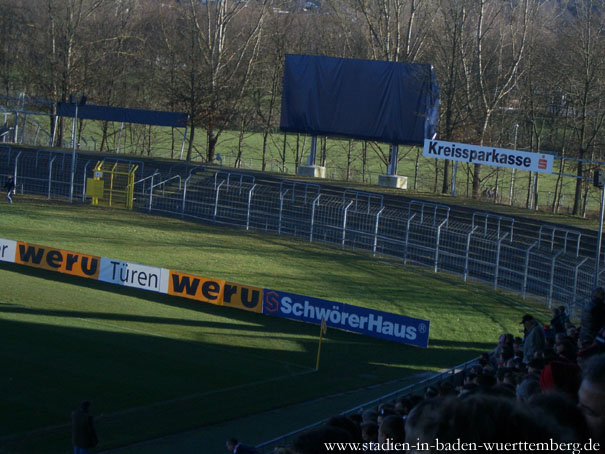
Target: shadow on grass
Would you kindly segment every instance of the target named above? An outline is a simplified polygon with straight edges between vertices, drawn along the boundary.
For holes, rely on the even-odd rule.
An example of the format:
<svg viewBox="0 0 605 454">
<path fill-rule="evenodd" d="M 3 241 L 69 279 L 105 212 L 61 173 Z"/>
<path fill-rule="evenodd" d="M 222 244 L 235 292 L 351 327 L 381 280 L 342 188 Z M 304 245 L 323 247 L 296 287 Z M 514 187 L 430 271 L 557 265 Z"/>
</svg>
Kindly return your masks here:
<svg viewBox="0 0 605 454">
<path fill-rule="evenodd" d="M 78 306 L 71 311 L 68 297 L 65 310 L 44 308 L 43 299 L 38 307 L 21 306 L 18 302 L 0 304 L 0 328 L 4 339 L 0 353 L 0 361 L 8 366 L 0 383 L 3 388 L 0 442 L 2 452 L 62 452 L 70 445 L 69 414 L 82 399 L 92 399 L 96 415 L 104 414 L 98 420 L 101 450 L 219 422 L 331 394 L 384 382 L 426 369 L 436 370 L 459 363 L 486 349 L 486 344 L 430 340 L 438 348 L 426 350 L 330 329 L 323 345 L 320 372 L 314 371 L 318 331 L 316 326 L 105 283 L 7 263 L 0 263 L 0 271 L 13 273 L 42 288 L 56 281 L 100 292 L 109 292 L 140 300 L 142 313 L 111 313 L 102 310 L 103 298 L 101 294 L 89 313 Z M 161 333 L 161 327 L 169 325 L 193 331 L 194 337 L 184 340 Z M 122 323 L 118 327 L 90 329 L 87 321 L 100 320 Z M 192 320 L 179 316 L 179 309 L 197 312 L 202 320 Z M 167 315 L 155 316 L 156 305 L 175 310 Z M 296 344 L 296 348 L 289 349 L 280 344 L 284 340 Z M 205 316 L 226 318 L 227 321 L 204 320 Z M 141 330 L 133 323 L 147 323 L 147 329 Z M 243 345 L 236 339 L 252 340 Z M 224 332 L 217 338 L 217 328 Z"/>
</svg>

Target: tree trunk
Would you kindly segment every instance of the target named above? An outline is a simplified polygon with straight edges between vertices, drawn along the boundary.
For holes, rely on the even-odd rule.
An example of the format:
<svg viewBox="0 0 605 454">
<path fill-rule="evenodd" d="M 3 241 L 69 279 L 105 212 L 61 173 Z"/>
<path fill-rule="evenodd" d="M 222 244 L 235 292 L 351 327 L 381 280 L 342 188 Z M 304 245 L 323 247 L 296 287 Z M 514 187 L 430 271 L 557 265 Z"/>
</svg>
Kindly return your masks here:
<svg viewBox="0 0 605 454">
<path fill-rule="evenodd" d="M 365 184 L 366 179 L 366 175 L 367 155 L 367 141 L 363 141 L 362 148 L 362 180 Z"/>
<path fill-rule="evenodd" d="M 539 207 L 539 173 L 535 171 L 534 176 L 534 210 L 538 211 Z"/>
<path fill-rule="evenodd" d="M 322 153 L 321 154 L 321 160 L 320 165 L 324 167 L 326 166 L 326 162 L 327 156 L 326 158 L 327 150 L 327 137 L 322 137 L 321 142 Z"/>
<path fill-rule="evenodd" d="M 191 161 L 192 155 L 193 145 L 195 138 L 195 133 L 196 129 L 194 124 L 191 124 L 191 131 L 189 136 L 189 140 L 187 152 L 186 157 L 186 162 L 190 163 Z"/>
<path fill-rule="evenodd" d="M 261 167 L 262 171 L 266 171 L 266 154 L 267 146 L 268 134 L 269 132 L 266 128 L 263 132 L 263 136 L 262 157 L 262 163 Z"/>
<path fill-rule="evenodd" d="M 208 148 L 207 151 L 207 162 L 211 162 L 214 161 L 216 152 L 216 146 L 218 139 L 218 134 L 214 134 L 214 131 L 210 128 L 207 133 Z"/>
<path fill-rule="evenodd" d="M 572 215 L 578 215 L 580 211 L 581 207 L 582 189 L 583 165 L 583 161 L 578 161 L 577 176 L 575 192 L 574 197 L 574 202 L 572 211 Z M 580 156 L 583 156 L 583 153 L 581 151 Z"/>
<path fill-rule="evenodd" d="M 446 194 L 449 193 L 449 171 L 450 161 L 446 159 L 445 161 L 444 159 L 443 179 L 443 183 L 441 191 L 442 194 Z"/>
<path fill-rule="evenodd" d="M 107 143 L 108 123 L 107 121 L 104 121 L 102 125 L 102 137 L 100 146 L 99 151 L 102 153 Z M 59 131 L 60 133 L 62 130 L 62 126 L 60 126 Z M 58 143 L 61 144 L 61 138 L 60 138 Z M 60 121 L 60 125 L 62 124 L 61 120 L 63 119 L 61 117 Z"/>
<path fill-rule="evenodd" d="M 238 168 L 241 166 L 241 162 L 243 151 L 243 145 L 245 130 L 245 122 L 241 120 L 240 127 L 241 125 L 240 130 L 238 136 L 238 150 L 235 162 L 234 167 Z M 264 150 L 263 153 L 264 155 Z"/>
<path fill-rule="evenodd" d="M 351 164 L 352 146 L 352 142 L 351 138 L 348 142 L 347 158 L 346 177 L 346 181 L 349 181 L 350 177 Z"/>
<path fill-rule="evenodd" d="M 171 151 L 170 158 L 173 159 L 174 159 L 175 138 L 175 128 L 173 127 L 171 127 Z"/>
<path fill-rule="evenodd" d="M 417 183 L 418 175 L 419 163 L 420 149 L 418 149 L 415 161 L 414 179 L 414 183 L 413 188 L 415 192 L 417 189 Z"/>
<path fill-rule="evenodd" d="M 281 155 L 282 161 L 282 173 L 286 173 L 286 155 L 287 139 L 287 135 L 288 134 L 284 133 L 284 137 L 282 151 L 282 157 Z M 296 170 L 297 170 L 297 166 L 295 165 Z"/>
<path fill-rule="evenodd" d="M 533 202 L 532 195 L 533 182 L 532 175 L 533 177 L 532 172 L 529 172 L 528 181 L 528 185 L 526 201 L 526 209 L 531 209 L 532 207 L 532 200 Z"/>
<path fill-rule="evenodd" d="M 512 206 L 514 205 L 515 193 L 514 195 L 515 179 L 515 175 L 516 169 L 512 167 L 511 171 L 510 188 L 510 196 L 509 205 Z"/>
<path fill-rule="evenodd" d="M 297 133 L 296 138 L 295 158 L 296 167 L 297 169 L 300 163 L 299 161 L 300 157 L 300 133 Z"/>
<path fill-rule="evenodd" d="M 474 164 L 474 169 L 472 181 L 472 197 L 473 199 L 477 199 L 481 197 L 481 182 L 480 177 L 481 165 L 479 164 Z"/>
</svg>

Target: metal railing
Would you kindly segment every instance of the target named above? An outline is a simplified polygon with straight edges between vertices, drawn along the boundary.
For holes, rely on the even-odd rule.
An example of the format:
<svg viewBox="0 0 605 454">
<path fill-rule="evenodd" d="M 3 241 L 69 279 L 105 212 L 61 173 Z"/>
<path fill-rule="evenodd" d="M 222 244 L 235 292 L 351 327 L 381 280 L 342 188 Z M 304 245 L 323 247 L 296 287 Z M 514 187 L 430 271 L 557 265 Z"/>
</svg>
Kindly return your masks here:
<svg viewBox="0 0 605 454">
<path fill-rule="evenodd" d="M 377 398 L 363 403 L 338 414 L 344 416 L 356 414 L 368 409 L 374 409 L 382 403 L 393 401 L 400 398 L 417 394 L 428 387 L 448 381 L 456 385 L 461 385 L 465 373 L 472 365 L 477 364 L 478 358 L 475 358 L 445 371 L 431 375 L 431 376 L 392 392 L 386 394 Z M 275 448 L 282 447 L 286 447 L 295 440 L 297 436 L 306 431 L 322 425 L 327 422 L 329 418 L 318 421 L 257 445 L 256 448 L 260 454 L 268 454 L 273 452 Z"/>
<path fill-rule="evenodd" d="M 451 222 L 449 206 L 414 200 L 403 206 L 388 205 L 379 194 L 345 190 L 339 195 L 323 193 L 321 185 L 290 181 L 275 183 L 259 181 L 250 175 L 200 167 L 183 167 L 182 173 L 170 175 L 173 169 L 157 169 L 145 176 L 142 165 L 134 184 L 134 209 L 216 224 L 225 224 L 303 238 L 311 242 L 322 242 L 342 248 L 356 248 L 373 255 L 391 257 L 404 263 L 424 266 L 436 272 L 444 271 L 460 275 L 465 281 L 471 278 L 489 283 L 496 289 L 506 289 L 519 293 L 523 299 L 528 295 L 543 299 L 549 305 L 566 305 L 571 316 L 578 317 L 594 286 L 594 257 L 582 256 L 580 244 L 585 239 L 579 232 L 569 229 L 543 225 L 537 232 L 533 241 L 523 243 L 516 232 L 514 219 L 489 213 L 475 212 L 467 224 Z M 68 199 L 71 158 L 69 154 L 46 150 L 30 151 L 0 147 L 0 185 L 6 176 L 15 172 L 18 192 Z M 470 362 L 417 383 L 380 398 L 384 400 L 414 392 L 440 378 L 449 377 L 468 366 Z M 76 180 L 84 202 L 86 178 L 92 169 L 91 159 L 80 159 L 76 166 Z M 258 446 L 262 448 L 283 443 L 311 425 Z M 345 413 L 350 413 L 378 403 L 372 400 Z M 170 176 L 161 181 L 161 172 Z M 170 182 L 175 183 L 166 191 L 166 184 Z M 598 277 L 600 285 L 604 270 Z"/>
<path fill-rule="evenodd" d="M 527 235 L 518 235 L 514 219 L 489 213 L 475 212 L 466 224 L 451 221 L 450 207 L 417 200 L 395 206 L 386 202 L 381 195 L 347 189 L 338 193 L 324 193 L 320 185 L 294 181 L 267 182 L 246 174 L 202 167 L 183 166 L 176 173 L 173 164 L 166 164 L 166 168 L 158 167 L 149 175 L 145 175 L 142 164 L 134 182 L 134 209 L 204 222 L 225 224 L 303 238 L 314 243 L 321 242 L 344 248 L 356 248 L 377 256 L 391 257 L 404 263 L 425 266 L 436 272 L 458 273 L 464 280 L 474 279 L 489 283 L 496 289 L 512 290 L 525 298 L 529 295 L 542 299 L 548 304 L 579 304 L 594 288 L 594 258 L 582 254 L 580 245 L 587 237 L 573 230 L 545 225 L 527 242 Z M 69 192 L 70 154 L 48 150 L 14 150 L 10 147 L 0 147 L 0 178 L 16 171 L 18 192 L 65 199 Z M 76 189 L 85 201 L 85 184 L 92 171 L 91 159 L 80 159 L 76 163 Z M 117 158 L 115 162 L 131 162 Z"/>
</svg>

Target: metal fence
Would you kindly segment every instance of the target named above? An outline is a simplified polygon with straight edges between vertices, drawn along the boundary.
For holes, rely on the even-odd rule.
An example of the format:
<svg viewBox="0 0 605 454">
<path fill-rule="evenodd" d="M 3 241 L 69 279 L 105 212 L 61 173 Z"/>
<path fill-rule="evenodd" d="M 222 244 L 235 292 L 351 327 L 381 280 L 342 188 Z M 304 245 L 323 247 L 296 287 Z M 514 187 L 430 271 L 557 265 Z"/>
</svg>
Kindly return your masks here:
<svg viewBox="0 0 605 454">
<path fill-rule="evenodd" d="M 489 283 L 495 289 L 501 288 L 542 299 L 549 305 L 566 305 L 572 318 L 578 317 L 583 303 L 587 300 L 594 285 L 595 258 L 582 255 L 582 234 L 571 229 L 549 225 L 540 227 L 534 239 L 528 242 L 526 234 L 520 241 L 514 218 L 481 212 L 475 212 L 467 223 L 451 221 L 449 206 L 413 200 L 404 207 L 388 205 L 380 194 L 350 190 L 325 193 L 320 185 L 291 181 L 259 181 L 255 175 L 199 166 L 155 162 L 153 166 L 141 161 L 105 157 L 107 161 L 127 163 L 138 168 L 134 185 L 134 209 L 142 211 L 197 221 L 236 226 L 328 244 L 343 248 L 356 248 L 374 256 L 394 257 L 402 263 L 424 266 L 434 272 L 447 272 L 459 275 L 463 280 L 474 279 Z M 69 198 L 71 154 L 51 150 L 25 150 L 0 146 L 0 185 L 11 174 L 16 174 L 17 194 L 32 194 L 65 200 Z M 100 157 L 81 156 L 76 163 L 74 199 L 86 203 L 85 185 Z M 456 375 L 466 364 L 396 392 L 398 396 L 414 392 L 436 381 Z M 261 445 L 262 452 L 284 443 L 309 426 Z M 380 402 L 373 401 L 345 412 L 351 413 Z M 379 399 L 383 401 L 394 397 L 395 393 Z"/>
<path fill-rule="evenodd" d="M 134 208 L 141 211 L 179 217 L 190 220 L 237 226 L 329 244 L 344 248 L 357 248 L 375 256 L 393 257 L 403 263 L 424 266 L 435 272 L 457 273 L 465 280 L 474 279 L 490 283 L 494 289 L 502 288 L 516 292 L 524 298 L 528 295 L 543 299 L 548 304 L 567 305 L 572 316 L 579 315 L 579 303 L 590 294 L 594 284 L 595 258 L 581 255 L 580 244 L 583 240 L 581 233 L 564 228 L 544 225 L 532 241 L 518 239 L 513 218 L 477 211 L 467 223 L 450 221 L 450 207 L 422 201 L 410 201 L 405 207 L 386 204 L 381 194 L 348 190 L 325 192 L 320 185 L 290 181 L 260 181 L 254 175 L 217 169 L 158 162 L 151 166 L 143 161 L 105 157 L 107 161 L 123 162 L 138 167 L 134 185 Z M 68 199 L 72 154 L 50 150 L 21 150 L 0 146 L 0 184 L 11 173 L 16 173 L 17 194 L 36 194 L 51 198 Z M 91 176 L 99 157 L 82 156 L 77 160 L 74 192 L 76 200 L 86 202 L 85 180 Z"/>
<path fill-rule="evenodd" d="M 533 209 L 548 208 L 555 212 L 570 213 L 574 204 L 574 196 L 577 177 L 574 173 L 579 161 L 584 162 L 585 176 L 582 180 L 590 180 L 592 171 L 605 165 L 602 161 L 585 160 L 564 156 L 554 156 L 557 161 L 552 179 L 526 172 L 516 172 L 515 176 L 509 169 L 497 168 L 484 181 L 482 188 L 483 200 L 498 204 L 503 204 Z M 54 103 L 50 101 L 26 99 L 24 93 L 15 93 L 15 97 L 5 99 L 6 106 L 0 105 L 0 144 L 25 144 L 42 147 L 57 143 L 58 137 L 52 137 L 51 130 L 57 135 L 57 119 L 50 108 Z M 109 122 L 110 131 L 105 141 L 92 127 L 86 135 L 79 134 L 76 146 L 81 151 L 96 151 L 103 142 L 103 149 L 124 153 L 153 155 L 157 157 L 182 155 L 182 144 L 171 129 L 153 128 L 153 132 L 147 128 L 136 124 L 119 125 Z M 267 157 L 261 159 L 256 138 L 251 133 L 249 142 L 240 143 L 227 133 L 218 145 L 222 164 L 249 170 L 263 169 L 284 174 L 296 174 L 297 167 L 309 151 L 310 143 L 302 136 L 299 151 L 290 150 L 283 161 L 283 133 L 274 131 L 269 134 Z M 327 175 L 329 179 L 377 184 L 380 175 L 386 171 L 386 163 L 378 164 L 374 155 L 370 152 L 371 159 L 361 159 L 359 147 L 347 166 L 343 159 L 343 144 L 336 140 L 328 146 L 326 166 Z M 435 193 L 439 191 L 443 175 L 442 163 L 424 157 L 417 148 L 400 157 L 400 168 L 409 178 L 409 188 L 416 192 Z M 457 173 L 456 194 L 469 196 L 471 192 L 471 175 L 472 165 L 461 165 Z M 600 192 L 586 181 L 586 211 L 597 212 L 600 201 Z M 66 144 L 73 143 L 73 129 L 65 121 L 62 143 Z M 205 152 L 195 151 L 196 158 L 205 159 Z M 555 183 L 557 171 L 561 172 L 559 181 Z M 180 143 L 181 151 L 174 149 Z M 407 163 L 406 171 L 402 167 Z"/>
</svg>

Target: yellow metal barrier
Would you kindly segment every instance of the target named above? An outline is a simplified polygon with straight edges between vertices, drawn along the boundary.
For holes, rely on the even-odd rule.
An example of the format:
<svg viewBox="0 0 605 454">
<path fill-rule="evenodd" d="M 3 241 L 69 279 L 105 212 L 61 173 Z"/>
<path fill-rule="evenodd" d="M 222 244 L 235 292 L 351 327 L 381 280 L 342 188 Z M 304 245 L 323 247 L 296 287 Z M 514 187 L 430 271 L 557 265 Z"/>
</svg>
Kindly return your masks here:
<svg viewBox="0 0 605 454">
<path fill-rule="evenodd" d="M 138 168 L 137 165 L 131 167 L 128 163 L 99 161 L 94 170 L 94 175 L 93 179 L 88 179 L 87 186 L 87 195 L 92 196 L 92 205 L 99 205 L 101 201 L 112 207 L 123 207 L 129 210 L 133 210 L 135 173 Z"/>
</svg>

